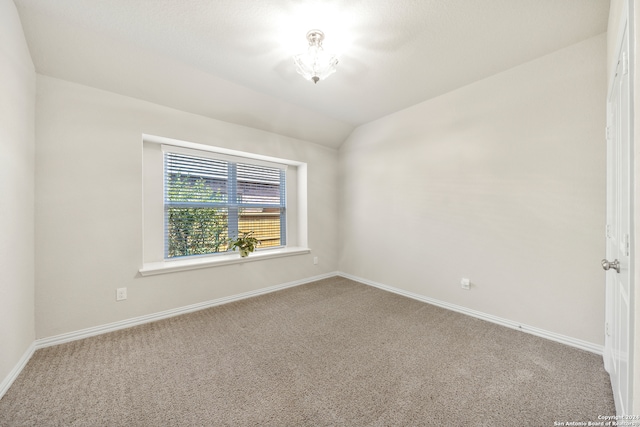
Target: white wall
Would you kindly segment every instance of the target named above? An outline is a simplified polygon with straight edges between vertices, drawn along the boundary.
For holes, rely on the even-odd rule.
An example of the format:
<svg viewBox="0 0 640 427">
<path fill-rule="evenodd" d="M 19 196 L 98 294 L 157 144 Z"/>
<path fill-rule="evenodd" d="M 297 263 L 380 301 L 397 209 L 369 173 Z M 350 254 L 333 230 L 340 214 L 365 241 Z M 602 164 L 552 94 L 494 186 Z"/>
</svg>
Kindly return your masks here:
<svg viewBox="0 0 640 427">
<path fill-rule="evenodd" d="M 604 253 L 605 193 L 605 152 L 606 38 L 604 34 L 357 128 L 340 150 L 340 270 L 350 275 L 602 346 L 604 329 L 604 278 L 599 262 Z M 460 278 L 469 277 L 473 285 L 470 291 L 461 290 Z"/>
<path fill-rule="evenodd" d="M 34 141 L 35 72 L 14 3 L 10 0 L 0 0 L 0 237 L 0 395 L 6 379 L 32 344 L 34 339 Z"/>
<path fill-rule="evenodd" d="M 640 414 L 640 317 L 637 313 L 637 307 L 640 307 L 640 292 L 638 292 L 638 284 L 640 284 L 640 265 L 638 257 L 638 242 L 640 238 L 640 166 L 635 158 L 637 129 L 640 129 L 640 104 L 640 91 L 638 87 L 640 72 L 640 52 L 639 48 L 640 38 L 638 34 L 638 23 L 640 19 L 640 7 L 633 1 L 629 0 L 628 3 L 632 5 L 631 15 L 631 49 L 633 49 L 634 60 L 632 77 L 633 97 L 632 107 L 634 116 L 633 123 L 632 152 L 633 178 L 632 195 L 634 204 L 633 209 L 633 227 L 634 233 L 632 254 L 635 268 L 632 289 L 633 300 L 632 313 L 634 313 L 634 325 L 632 330 L 634 347 L 632 367 L 633 376 L 631 380 L 632 406 L 630 413 L 635 414 Z M 614 3 L 618 4 L 622 1 L 612 0 L 612 10 Z M 612 33 L 609 37 L 616 37 Z M 608 77 L 613 81 L 613 76 Z"/>
<path fill-rule="evenodd" d="M 328 273 L 337 270 L 337 151 L 311 143 L 219 121 L 45 76 L 38 76 L 36 115 L 37 150 L 36 155 L 36 337 L 43 338 L 225 297 Z M 308 163 L 308 237 L 311 254 L 146 277 L 140 277 L 138 270 L 142 265 L 142 137 L 143 133 L 299 161 Z M 128 287 L 128 300 L 119 302 L 114 301 L 117 287 Z M 319 265 L 313 265 L 313 256 L 319 256 Z"/>
</svg>

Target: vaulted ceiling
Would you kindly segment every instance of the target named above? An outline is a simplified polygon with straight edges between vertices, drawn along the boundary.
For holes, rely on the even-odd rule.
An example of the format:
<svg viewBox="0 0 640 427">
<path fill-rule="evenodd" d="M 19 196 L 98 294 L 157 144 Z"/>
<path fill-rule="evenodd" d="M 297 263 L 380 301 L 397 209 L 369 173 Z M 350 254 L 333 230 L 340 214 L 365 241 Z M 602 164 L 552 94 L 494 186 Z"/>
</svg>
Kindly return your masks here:
<svg viewBox="0 0 640 427">
<path fill-rule="evenodd" d="M 609 0 L 200 0 L 15 0 L 33 60 L 39 73 L 154 102 L 174 108 L 338 148 L 355 127 L 605 32 L 609 8 Z M 306 32 L 316 27 L 326 33 L 325 50 L 339 55 L 338 72 L 315 85 L 296 74 L 291 56 L 307 49 Z"/>
</svg>

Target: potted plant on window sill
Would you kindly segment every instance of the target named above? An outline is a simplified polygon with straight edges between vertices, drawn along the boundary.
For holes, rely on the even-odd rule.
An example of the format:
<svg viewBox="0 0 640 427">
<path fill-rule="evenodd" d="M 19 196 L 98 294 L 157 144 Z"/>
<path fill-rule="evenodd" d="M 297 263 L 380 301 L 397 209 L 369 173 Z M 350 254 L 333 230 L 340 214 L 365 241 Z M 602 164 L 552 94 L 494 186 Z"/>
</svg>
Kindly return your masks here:
<svg viewBox="0 0 640 427">
<path fill-rule="evenodd" d="M 249 253 L 254 251 L 259 244 L 261 243 L 259 239 L 253 237 L 253 231 L 241 233 L 235 240 L 230 241 L 230 249 L 234 251 L 238 249 L 241 257 L 248 257 Z"/>
</svg>

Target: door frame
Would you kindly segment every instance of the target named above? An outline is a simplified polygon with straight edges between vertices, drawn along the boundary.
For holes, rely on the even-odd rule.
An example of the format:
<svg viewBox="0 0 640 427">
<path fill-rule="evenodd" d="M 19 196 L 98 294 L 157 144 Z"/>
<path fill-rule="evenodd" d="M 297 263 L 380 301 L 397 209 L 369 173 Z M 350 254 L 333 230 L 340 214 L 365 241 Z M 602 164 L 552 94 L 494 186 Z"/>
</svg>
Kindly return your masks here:
<svg viewBox="0 0 640 427">
<path fill-rule="evenodd" d="M 640 307 L 639 296 L 635 290 L 635 211 L 634 207 L 635 199 L 635 181 L 636 177 L 635 170 L 635 114 L 634 103 L 635 87 L 634 83 L 635 77 L 635 45 L 636 45 L 634 0 L 622 0 L 621 4 L 620 13 L 617 17 L 617 24 L 614 44 L 609 43 L 610 48 L 614 49 L 615 54 L 611 55 L 611 51 L 607 56 L 607 71 L 612 73 L 608 77 L 606 102 L 607 106 L 607 126 L 609 126 L 608 102 L 614 87 L 616 66 L 623 46 L 625 27 L 628 28 L 628 58 L 629 90 L 629 128 L 630 137 L 629 181 L 630 190 L 629 201 L 629 248 L 630 252 L 629 261 L 629 335 L 630 339 L 629 346 L 629 361 L 628 382 L 630 395 L 627 402 L 628 414 L 617 414 L 619 415 L 640 414 L 640 351 L 636 351 L 636 344 L 640 344 L 636 339 L 636 331 L 640 331 L 640 316 L 635 315 L 635 307 Z M 604 360 L 605 368 L 609 369 L 607 357 L 605 348 Z M 609 321 L 609 313 L 606 313 L 605 323 Z M 613 23 L 610 18 L 609 23 Z"/>
</svg>

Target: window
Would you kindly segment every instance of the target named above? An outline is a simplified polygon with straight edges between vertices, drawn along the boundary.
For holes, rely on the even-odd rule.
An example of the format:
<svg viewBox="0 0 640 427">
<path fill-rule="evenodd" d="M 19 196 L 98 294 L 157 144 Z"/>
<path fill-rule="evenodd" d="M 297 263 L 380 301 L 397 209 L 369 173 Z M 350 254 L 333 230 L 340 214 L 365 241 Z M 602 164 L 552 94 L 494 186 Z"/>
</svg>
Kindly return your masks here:
<svg viewBox="0 0 640 427">
<path fill-rule="evenodd" d="M 163 147 L 164 163 L 165 258 L 170 258 L 226 252 L 229 248 L 229 238 L 235 238 L 241 233 L 252 232 L 261 242 L 259 248 L 280 247 L 286 245 L 286 166 L 273 163 L 255 162 L 248 163 L 249 159 L 236 159 L 211 153 L 180 149 L 173 147 Z"/>
<path fill-rule="evenodd" d="M 139 270 L 143 276 L 276 258 L 310 253 L 307 244 L 307 164 L 297 161 L 250 153 L 151 135 L 143 135 L 142 152 L 143 265 Z M 262 242 L 257 251 L 248 258 L 241 258 L 238 253 L 228 251 L 228 239 L 250 230 Z"/>
</svg>

